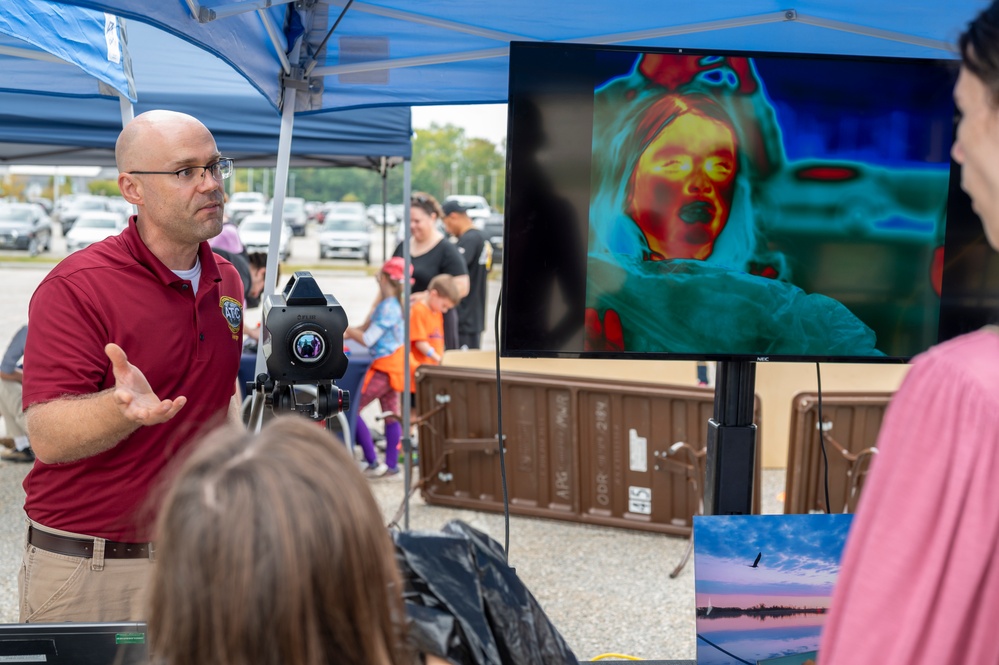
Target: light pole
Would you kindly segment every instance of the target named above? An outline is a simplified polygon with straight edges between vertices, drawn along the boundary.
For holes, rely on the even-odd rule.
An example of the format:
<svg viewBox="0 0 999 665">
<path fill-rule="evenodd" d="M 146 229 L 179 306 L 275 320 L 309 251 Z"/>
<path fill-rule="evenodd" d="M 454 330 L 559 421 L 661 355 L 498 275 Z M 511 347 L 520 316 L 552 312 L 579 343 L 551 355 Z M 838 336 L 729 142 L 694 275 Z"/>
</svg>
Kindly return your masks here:
<svg viewBox="0 0 999 665">
<path fill-rule="evenodd" d="M 490 171 L 491 177 L 491 188 L 490 205 L 495 207 L 497 203 L 498 170 L 494 169 Z"/>
<path fill-rule="evenodd" d="M 451 162 L 451 182 L 450 184 L 451 194 L 457 194 L 457 176 L 458 166 L 457 162 Z"/>
</svg>

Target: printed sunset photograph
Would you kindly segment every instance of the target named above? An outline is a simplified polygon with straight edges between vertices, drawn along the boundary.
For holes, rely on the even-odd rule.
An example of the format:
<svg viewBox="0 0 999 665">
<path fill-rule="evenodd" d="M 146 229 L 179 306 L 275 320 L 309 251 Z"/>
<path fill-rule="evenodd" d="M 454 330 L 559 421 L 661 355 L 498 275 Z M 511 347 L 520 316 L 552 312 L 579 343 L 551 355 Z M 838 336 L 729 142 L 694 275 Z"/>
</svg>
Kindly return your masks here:
<svg viewBox="0 0 999 665">
<path fill-rule="evenodd" d="M 694 521 L 694 548 L 697 648 L 697 665 L 791 665 L 815 662 L 821 632 L 839 568 L 840 559 L 852 518 L 850 514 L 695 516 Z"/>
</svg>

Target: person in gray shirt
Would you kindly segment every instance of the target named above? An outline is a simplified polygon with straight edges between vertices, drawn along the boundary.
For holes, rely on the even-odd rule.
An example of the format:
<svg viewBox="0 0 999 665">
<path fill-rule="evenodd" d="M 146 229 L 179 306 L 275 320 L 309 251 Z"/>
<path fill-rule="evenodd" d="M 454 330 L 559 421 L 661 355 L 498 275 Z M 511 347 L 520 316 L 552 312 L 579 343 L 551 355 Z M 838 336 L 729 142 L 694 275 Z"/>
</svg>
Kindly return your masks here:
<svg viewBox="0 0 999 665">
<path fill-rule="evenodd" d="M 7 348 L 0 364 L 0 412 L 5 424 L 6 436 L 0 438 L 0 444 L 7 449 L 0 453 L 0 459 L 7 461 L 31 463 L 35 458 L 30 446 L 25 425 L 25 418 L 22 406 L 22 389 L 23 369 L 21 365 L 23 358 L 27 333 L 27 325 L 23 325 L 15 334 Z"/>
</svg>

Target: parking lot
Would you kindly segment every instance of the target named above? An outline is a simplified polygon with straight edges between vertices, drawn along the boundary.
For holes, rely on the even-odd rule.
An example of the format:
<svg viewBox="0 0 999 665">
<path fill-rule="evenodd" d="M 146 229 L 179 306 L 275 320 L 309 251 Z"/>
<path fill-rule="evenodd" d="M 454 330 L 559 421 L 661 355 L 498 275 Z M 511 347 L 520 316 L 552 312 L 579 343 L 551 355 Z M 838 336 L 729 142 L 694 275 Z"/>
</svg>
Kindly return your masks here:
<svg viewBox="0 0 999 665">
<path fill-rule="evenodd" d="M 396 246 L 395 235 L 397 227 L 374 227 L 371 231 L 371 266 L 358 259 L 320 259 L 316 225 L 309 223 L 304 236 L 292 237 L 290 257 L 282 266 L 282 285 L 294 270 L 309 270 L 313 273 L 324 292 L 333 294 L 344 308 L 351 323 L 359 323 L 366 317 L 378 292 L 373 275 L 384 259 L 383 241 L 390 257 Z M 52 266 L 67 255 L 66 244 L 59 224 L 54 224 L 51 250 L 31 259 L 26 251 L 0 250 L 0 269 L 4 282 L 4 288 L 0 290 L 0 306 L 5 315 L 0 320 L 0 343 L 5 344 L 27 318 L 27 308 L 31 293 Z M 500 286 L 498 270 L 494 270 L 488 285 L 486 328 L 482 337 L 483 349 L 495 349 L 494 322 L 496 302 Z M 246 311 L 246 325 L 254 325 L 260 320 L 260 307 Z"/>
<path fill-rule="evenodd" d="M 320 259 L 317 226 L 311 222 L 307 225 L 305 235 L 291 237 L 290 257 L 287 262 L 290 265 L 321 265 L 333 268 L 364 267 L 364 262 L 357 259 Z M 370 231 L 371 241 L 371 264 L 376 267 L 382 263 L 386 254 L 391 255 L 397 245 L 396 234 L 399 228 L 395 225 L 387 227 L 373 226 Z M 53 223 L 51 249 L 42 254 L 42 258 L 48 257 L 59 259 L 67 256 L 66 238 L 59 223 Z M 13 250 L 0 250 L 0 262 L 8 258 L 16 260 L 28 256 L 27 251 Z"/>
</svg>

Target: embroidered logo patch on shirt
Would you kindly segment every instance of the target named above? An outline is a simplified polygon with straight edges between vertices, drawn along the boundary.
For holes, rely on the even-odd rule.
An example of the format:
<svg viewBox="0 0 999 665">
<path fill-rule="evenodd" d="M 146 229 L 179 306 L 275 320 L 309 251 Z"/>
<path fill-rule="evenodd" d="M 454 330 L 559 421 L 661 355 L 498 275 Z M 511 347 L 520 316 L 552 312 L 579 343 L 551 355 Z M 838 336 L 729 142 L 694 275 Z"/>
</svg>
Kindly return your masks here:
<svg viewBox="0 0 999 665">
<path fill-rule="evenodd" d="M 223 296 L 220 300 L 220 306 L 222 313 L 225 318 L 232 333 L 238 333 L 242 322 L 242 306 L 240 302 L 228 296 Z"/>
</svg>

